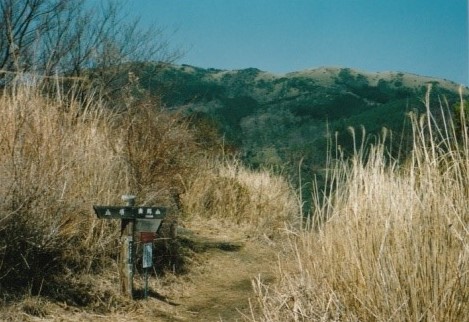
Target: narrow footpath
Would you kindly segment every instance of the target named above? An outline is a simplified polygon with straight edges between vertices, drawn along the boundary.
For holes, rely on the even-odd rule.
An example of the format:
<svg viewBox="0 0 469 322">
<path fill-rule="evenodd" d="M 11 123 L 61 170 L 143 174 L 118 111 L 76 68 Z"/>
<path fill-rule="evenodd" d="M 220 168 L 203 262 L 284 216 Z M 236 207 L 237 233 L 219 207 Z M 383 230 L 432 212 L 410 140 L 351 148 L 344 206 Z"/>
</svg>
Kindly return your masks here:
<svg viewBox="0 0 469 322">
<path fill-rule="evenodd" d="M 251 317 L 251 312 L 257 305 L 252 286 L 253 278 L 260 277 L 264 283 L 271 283 L 274 279 L 274 271 L 277 266 L 277 251 L 267 239 L 251 238 L 241 233 L 232 232 L 228 233 L 222 229 L 194 228 L 187 236 L 199 249 L 197 256 L 197 264 L 192 267 L 190 273 L 183 277 L 183 281 L 177 281 L 172 286 L 168 285 L 161 291 L 169 293 L 167 304 L 159 303 L 167 308 L 166 314 L 160 315 L 161 321 L 243 321 L 243 315 Z"/>
<path fill-rule="evenodd" d="M 138 322 L 173 322 L 250 321 L 252 311 L 256 312 L 257 304 L 252 285 L 253 279 L 260 278 L 263 283 L 269 284 L 275 281 L 275 271 L 278 265 L 278 246 L 267 238 L 261 237 L 252 237 L 237 227 L 222 227 L 217 223 L 207 224 L 183 229 L 178 239 L 190 253 L 186 258 L 188 270 L 185 274 L 167 274 L 162 278 L 155 278 L 154 275 L 149 279 L 148 298 L 142 299 L 143 281 L 142 276 L 135 276 L 134 285 L 138 294 L 136 299 L 126 302 L 119 302 L 118 306 L 110 309 L 113 313 L 107 312 L 99 313 L 66 306 L 59 303 L 51 304 L 48 315 L 42 318 L 22 315 L 10 321 L 52 321 L 75 322 L 89 321 Z M 108 299 L 109 304 L 114 301 Z"/>
</svg>

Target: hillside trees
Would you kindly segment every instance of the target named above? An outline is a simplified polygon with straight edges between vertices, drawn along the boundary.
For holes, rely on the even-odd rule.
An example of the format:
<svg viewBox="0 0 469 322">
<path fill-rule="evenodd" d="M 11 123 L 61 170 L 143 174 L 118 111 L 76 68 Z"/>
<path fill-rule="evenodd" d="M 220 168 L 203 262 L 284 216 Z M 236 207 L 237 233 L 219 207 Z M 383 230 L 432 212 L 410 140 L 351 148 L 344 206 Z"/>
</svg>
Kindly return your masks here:
<svg viewBox="0 0 469 322">
<path fill-rule="evenodd" d="M 111 94 L 122 85 L 119 81 L 130 69 L 128 62 L 137 61 L 171 61 L 179 56 L 178 50 L 171 50 L 163 34 L 163 29 L 154 27 L 142 28 L 138 19 L 130 20 L 123 16 L 124 2 L 118 1 L 96 1 L 34 0 L 1 0 L 0 5 L 0 65 L 2 84 L 6 83 L 19 73 L 35 73 L 46 77 L 54 75 L 84 77 L 95 86 L 105 90 L 105 94 Z"/>
<path fill-rule="evenodd" d="M 469 102 L 468 100 L 464 100 L 462 101 L 454 104 L 453 107 L 455 129 L 460 135 L 464 133 L 462 133 L 463 128 L 468 126 L 469 114 Z"/>
</svg>

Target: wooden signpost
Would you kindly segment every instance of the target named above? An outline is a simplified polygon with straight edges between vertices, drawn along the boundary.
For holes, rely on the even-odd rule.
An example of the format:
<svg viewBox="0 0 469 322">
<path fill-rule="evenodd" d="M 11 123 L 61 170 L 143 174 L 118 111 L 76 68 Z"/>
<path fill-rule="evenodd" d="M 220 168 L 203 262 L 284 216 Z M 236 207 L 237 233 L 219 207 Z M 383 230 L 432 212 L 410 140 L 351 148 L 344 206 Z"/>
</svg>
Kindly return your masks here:
<svg viewBox="0 0 469 322">
<path fill-rule="evenodd" d="M 121 292 L 125 295 L 132 299 L 133 297 L 133 282 L 134 254 L 135 250 L 134 239 L 135 233 L 140 233 L 142 242 L 145 242 L 144 251 L 144 267 L 146 271 L 145 292 L 145 298 L 147 293 L 147 269 L 152 266 L 151 261 L 153 242 L 156 236 L 156 232 L 160 225 L 166 214 L 166 208 L 162 207 L 141 207 L 135 206 L 135 196 L 129 195 L 125 195 L 121 198 L 126 202 L 126 206 L 93 206 L 95 213 L 99 219 L 121 219 L 121 225 L 120 248 L 119 269 Z"/>
</svg>

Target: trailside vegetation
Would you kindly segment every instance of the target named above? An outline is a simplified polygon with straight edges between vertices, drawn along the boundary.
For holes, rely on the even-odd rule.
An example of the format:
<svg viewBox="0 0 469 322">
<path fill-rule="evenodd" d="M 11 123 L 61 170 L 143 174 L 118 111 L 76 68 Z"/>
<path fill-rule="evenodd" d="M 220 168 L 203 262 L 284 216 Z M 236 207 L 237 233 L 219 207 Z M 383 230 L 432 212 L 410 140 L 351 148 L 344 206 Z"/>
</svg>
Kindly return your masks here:
<svg viewBox="0 0 469 322">
<path fill-rule="evenodd" d="M 257 302 L 263 313 L 252 320 L 273 321 L 406 321 L 414 320 L 437 321 L 463 321 L 467 319 L 469 292 L 469 255 L 467 251 L 469 245 L 468 216 L 468 176 L 469 142 L 464 113 L 460 114 L 464 130 L 457 132 L 452 120 L 444 118 L 441 124 L 430 111 L 430 102 L 428 94 L 425 106 L 426 114 L 410 114 L 413 137 L 413 147 L 405 162 L 400 162 L 388 153 L 385 137 L 372 144 L 361 144 L 357 140 L 355 154 L 350 158 L 331 159 L 326 190 L 314 192 L 315 207 L 308 228 L 301 231 L 291 230 L 288 246 L 293 255 L 290 260 L 279 260 L 279 281 L 274 285 L 267 285 L 258 280 L 252 281 L 257 293 Z M 441 106 L 443 111 L 449 108 Z"/>
</svg>

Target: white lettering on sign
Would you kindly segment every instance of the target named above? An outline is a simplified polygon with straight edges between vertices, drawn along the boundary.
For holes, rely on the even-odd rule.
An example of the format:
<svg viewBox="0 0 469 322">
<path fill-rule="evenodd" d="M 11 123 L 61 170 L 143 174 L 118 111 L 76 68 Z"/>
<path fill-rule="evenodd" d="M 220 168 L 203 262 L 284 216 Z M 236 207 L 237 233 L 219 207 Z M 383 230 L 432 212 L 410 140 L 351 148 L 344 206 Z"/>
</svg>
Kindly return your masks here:
<svg viewBox="0 0 469 322">
<path fill-rule="evenodd" d="M 159 215 L 160 214 L 161 214 L 160 210 L 158 209 L 156 209 L 155 214 Z"/>
<path fill-rule="evenodd" d="M 144 210 L 143 208 L 139 208 L 138 210 L 138 214 L 143 214 Z"/>
<path fill-rule="evenodd" d="M 106 216 L 111 216 L 111 213 L 109 209 L 107 209 L 105 213 Z"/>
<path fill-rule="evenodd" d="M 121 208 L 123 209 L 120 209 L 119 214 L 122 216 L 126 215 L 125 214 L 125 209 Z"/>
<path fill-rule="evenodd" d="M 153 218 L 152 209 L 150 208 L 147 209 L 147 215 L 146 213 L 145 218 Z"/>
</svg>

